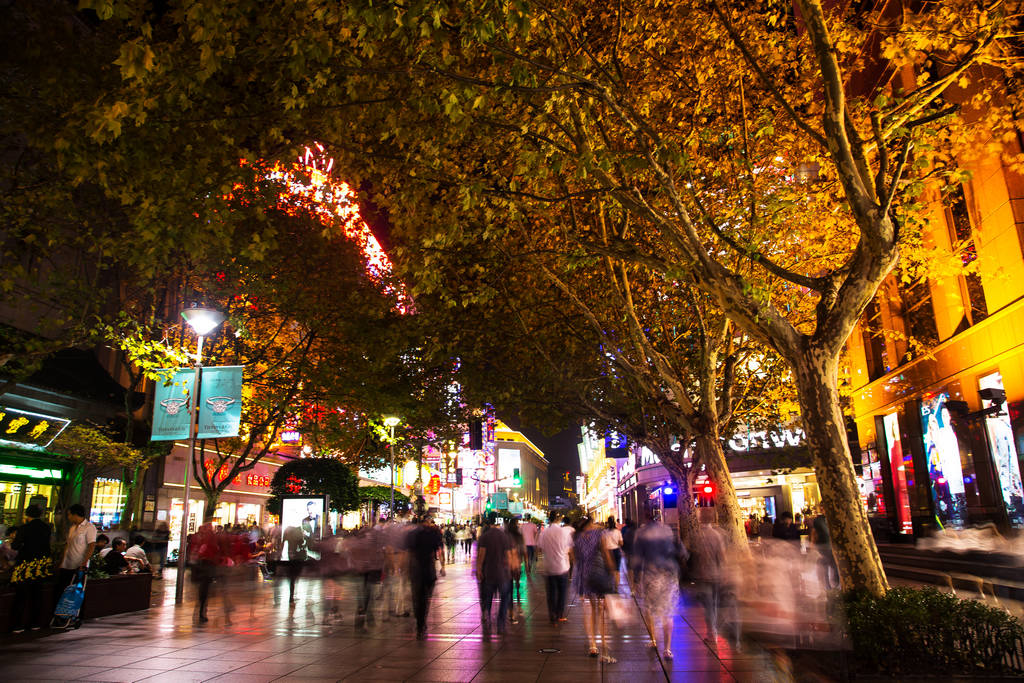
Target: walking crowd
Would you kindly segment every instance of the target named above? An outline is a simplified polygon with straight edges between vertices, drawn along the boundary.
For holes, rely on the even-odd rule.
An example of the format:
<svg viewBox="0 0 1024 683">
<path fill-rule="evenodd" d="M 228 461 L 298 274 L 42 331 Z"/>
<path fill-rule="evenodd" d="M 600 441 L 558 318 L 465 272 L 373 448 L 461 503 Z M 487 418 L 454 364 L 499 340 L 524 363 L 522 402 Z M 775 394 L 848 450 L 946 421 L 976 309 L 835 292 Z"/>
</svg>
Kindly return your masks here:
<svg viewBox="0 0 1024 683">
<path fill-rule="evenodd" d="M 796 557 L 791 517 L 782 516 L 769 537 L 757 539 L 756 566 L 746 566 L 728 547 L 725 532 L 716 525 L 715 508 L 698 508 L 699 527 L 689 530 L 685 546 L 675 528 L 664 524 L 655 510 L 640 527 L 628 519 L 620 526 L 612 516 L 603 522 L 583 516 L 572 524 L 553 511 L 546 523 L 488 514 L 477 524 L 436 524 L 429 514 L 410 518 L 406 513 L 349 531 L 301 525 L 291 527 L 219 526 L 209 517 L 187 540 L 187 565 L 197 596 L 196 622 L 208 623 L 211 600 L 220 597 L 225 623 L 230 624 L 240 592 L 261 582 L 287 581 L 287 587 L 273 590 L 275 604 L 285 596 L 293 606 L 302 576 L 314 577 L 339 590 L 321 591 L 324 615 L 340 620 L 347 609 L 335 595 L 354 595 L 354 628 L 362 633 L 384 621 L 413 617 L 418 639 L 427 637 L 430 606 L 436 584 L 448 565 L 468 563 L 478 587 L 483 638 L 502 637 L 523 618 L 525 583 L 542 576 L 547 600 L 546 616 L 556 629 L 567 621 L 569 605 L 579 604 L 587 639 L 586 654 L 614 664 L 614 633 L 629 610 L 623 599 L 635 599 L 650 636 L 648 646 L 671 660 L 673 623 L 683 590 L 704 608 L 706 642 L 715 648 L 721 635 L 733 648 L 741 647 L 741 623 L 758 628 L 758 602 L 776 615 L 790 610 L 793 622 L 810 609 L 802 600 L 807 564 Z M 85 570 L 109 573 L 159 572 L 166 549 L 154 551 L 153 541 L 137 534 L 128 539 L 98 533 L 79 504 L 67 510 L 68 532 L 57 568 L 57 593 Z M 35 568 L 50 562 L 52 528 L 40 519 L 42 510 L 30 505 L 24 525 L 8 531 L 0 550 L 0 570 L 10 570 L 15 588 L 15 630 L 35 628 L 51 610 L 42 604 L 41 575 Z M 834 586 L 835 570 L 823 517 L 810 523 L 811 558 L 824 589 Z M 754 605 L 753 612 L 741 610 L 741 604 Z"/>
</svg>

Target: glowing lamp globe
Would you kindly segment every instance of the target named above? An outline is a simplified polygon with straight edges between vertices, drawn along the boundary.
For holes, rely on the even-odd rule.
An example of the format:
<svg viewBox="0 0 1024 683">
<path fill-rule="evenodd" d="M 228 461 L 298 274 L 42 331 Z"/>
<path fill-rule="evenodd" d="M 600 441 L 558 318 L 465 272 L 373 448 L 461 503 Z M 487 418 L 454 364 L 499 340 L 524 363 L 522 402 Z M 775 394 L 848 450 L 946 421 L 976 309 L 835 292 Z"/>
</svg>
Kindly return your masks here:
<svg viewBox="0 0 1024 683">
<path fill-rule="evenodd" d="M 225 316 L 220 312 L 215 310 L 195 307 L 183 310 L 181 314 L 186 323 L 200 336 L 206 336 L 215 329 L 225 320 Z"/>
<path fill-rule="evenodd" d="M 396 416 L 390 415 L 384 417 L 383 421 L 386 426 L 391 427 L 395 427 L 401 422 L 401 418 Z"/>
</svg>

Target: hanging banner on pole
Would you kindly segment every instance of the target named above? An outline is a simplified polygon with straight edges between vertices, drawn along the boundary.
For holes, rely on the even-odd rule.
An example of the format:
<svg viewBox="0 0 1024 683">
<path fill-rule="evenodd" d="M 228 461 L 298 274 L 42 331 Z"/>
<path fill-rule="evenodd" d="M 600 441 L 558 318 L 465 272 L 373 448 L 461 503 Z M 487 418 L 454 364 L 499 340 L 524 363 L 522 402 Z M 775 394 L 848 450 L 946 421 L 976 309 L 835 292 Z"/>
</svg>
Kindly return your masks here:
<svg viewBox="0 0 1024 683">
<path fill-rule="evenodd" d="M 239 435 L 241 412 L 243 366 L 227 366 L 221 367 L 202 368 L 199 420 L 197 438 L 202 439 L 233 437 Z"/>
<path fill-rule="evenodd" d="M 153 424 L 151 441 L 178 440 L 188 439 L 190 435 L 189 409 L 194 382 L 195 369 L 190 368 L 181 368 L 174 370 L 163 370 L 159 372 L 174 373 L 170 383 L 157 382 L 154 404 Z"/>
</svg>

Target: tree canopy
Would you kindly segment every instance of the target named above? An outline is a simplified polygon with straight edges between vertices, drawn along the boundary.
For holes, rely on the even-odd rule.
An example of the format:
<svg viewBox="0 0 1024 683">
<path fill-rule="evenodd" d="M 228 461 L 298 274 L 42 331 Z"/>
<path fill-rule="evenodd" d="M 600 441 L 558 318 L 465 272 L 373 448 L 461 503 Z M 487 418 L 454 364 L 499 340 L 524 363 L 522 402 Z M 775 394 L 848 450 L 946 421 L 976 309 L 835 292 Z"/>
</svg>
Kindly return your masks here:
<svg viewBox="0 0 1024 683">
<path fill-rule="evenodd" d="M 338 3 L 314 0 L 285 4 L 232 0 L 154 8 L 135 0 L 94 0 L 74 53 L 84 53 L 75 90 L 53 93 L 62 106 L 39 118 L 21 117 L 32 149 L 59 172 L 61 189 L 89 183 L 126 213 L 125 234 L 147 246 L 124 257 L 141 268 L 172 232 L 183 253 L 201 252 L 232 240 L 251 212 L 261 227 L 260 211 L 229 211 L 225 198 L 241 174 L 235 160 L 287 158 L 313 139 L 327 145 L 352 182 L 367 182 L 394 227 L 395 252 L 416 274 L 412 298 L 441 290 L 441 275 L 465 278 L 467 286 L 444 297 L 453 308 L 494 299 L 495 289 L 473 289 L 481 263 L 446 264 L 445 253 L 517 240 L 567 264 L 586 257 L 605 257 L 624 269 L 641 268 L 680 288 L 697 287 L 751 339 L 775 351 L 791 368 L 844 585 L 882 593 L 887 586 L 859 498 L 839 401 L 837 378 L 843 345 L 865 307 L 900 259 L 909 273 L 927 261 L 928 198 L 961 181 L 973 155 L 1000 155 L 1017 165 L 1020 3 L 961 0 L 923 5 L 915 12 L 896 5 L 761 2 L 589 3 L 476 2 Z M 35 86 L 32 106 L 46 104 L 55 81 L 34 76 L 66 56 L 56 52 L 40 62 L 19 61 Z M 242 254 L 262 257 L 266 244 L 259 228 L 246 233 Z"/>
<path fill-rule="evenodd" d="M 267 504 L 268 510 L 274 514 L 281 514 L 282 495 L 328 495 L 330 509 L 339 512 L 357 509 L 361 500 L 359 495 L 358 476 L 345 464 L 334 458 L 325 458 L 311 457 L 289 461 L 277 469 L 271 481 L 270 490 L 272 495 Z"/>
</svg>

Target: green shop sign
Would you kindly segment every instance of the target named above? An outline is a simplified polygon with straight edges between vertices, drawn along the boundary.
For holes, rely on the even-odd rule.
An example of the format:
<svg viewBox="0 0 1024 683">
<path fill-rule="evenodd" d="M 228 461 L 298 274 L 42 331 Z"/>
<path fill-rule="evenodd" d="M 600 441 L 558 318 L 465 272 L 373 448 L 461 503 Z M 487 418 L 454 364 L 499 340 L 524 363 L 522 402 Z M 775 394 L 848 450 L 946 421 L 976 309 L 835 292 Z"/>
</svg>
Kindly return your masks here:
<svg viewBox="0 0 1024 683">
<path fill-rule="evenodd" d="M 38 468 L 7 464 L 0 463 L 0 475 L 12 476 L 37 480 L 60 480 L 63 475 L 63 471 L 58 468 Z"/>
</svg>

